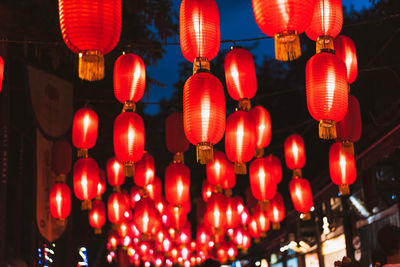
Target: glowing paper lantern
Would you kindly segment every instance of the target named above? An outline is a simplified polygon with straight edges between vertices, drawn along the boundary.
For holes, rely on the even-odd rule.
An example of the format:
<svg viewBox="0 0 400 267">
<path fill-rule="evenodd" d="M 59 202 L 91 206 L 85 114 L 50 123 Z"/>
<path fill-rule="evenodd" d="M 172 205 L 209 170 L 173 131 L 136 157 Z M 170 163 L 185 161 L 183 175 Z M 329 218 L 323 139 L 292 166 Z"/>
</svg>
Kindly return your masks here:
<svg viewBox="0 0 400 267">
<path fill-rule="evenodd" d="M 227 199 L 226 218 L 226 227 L 230 229 L 234 229 L 239 223 L 239 214 L 237 208 L 237 200 L 233 198 L 229 198 Z"/>
<path fill-rule="evenodd" d="M 145 188 L 146 188 L 147 193 L 150 198 L 157 203 L 161 200 L 162 190 L 162 186 L 161 181 L 159 177 L 155 176 L 153 182 L 149 184 L 147 184 Z"/>
<path fill-rule="evenodd" d="M 90 209 L 91 205 L 90 200 L 96 197 L 97 193 L 97 189 L 99 181 L 99 169 L 97 164 L 95 160 L 91 158 L 82 158 L 75 162 L 73 170 L 73 179 L 74 191 L 75 195 L 78 199 L 82 200 L 82 209 L 87 210 L 85 209 Z"/>
<path fill-rule="evenodd" d="M 69 187 L 64 183 L 56 183 L 51 187 L 49 195 L 49 199 L 50 213 L 53 217 L 62 221 L 66 219 L 69 216 L 71 208 L 71 195 Z"/>
<path fill-rule="evenodd" d="M 174 112 L 168 116 L 166 120 L 165 126 L 166 140 L 166 145 L 169 152 L 174 153 L 174 161 L 177 163 L 184 163 L 183 153 L 187 151 L 189 147 L 189 143 L 185 135 L 183 123 L 183 114 L 179 112 Z"/>
<path fill-rule="evenodd" d="M 149 234 L 160 229 L 161 225 L 161 219 L 155 206 L 153 201 L 149 198 L 143 198 L 136 204 L 134 214 L 134 220 L 135 224 L 141 233 Z"/>
<path fill-rule="evenodd" d="M 118 187 L 122 185 L 125 181 L 125 177 L 123 173 L 123 164 L 120 162 L 114 157 L 108 160 L 106 165 L 107 173 L 107 179 L 109 184 L 114 187 Z"/>
<path fill-rule="evenodd" d="M 145 152 L 140 160 L 136 163 L 135 167 L 135 171 L 134 180 L 135 184 L 140 187 L 145 187 L 149 184 L 153 183 L 154 182 L 155 172 L 154 159 L 149 153 Z"/>
<path fill-rule="evenodd" d="M 189 200 L 190 182 L 190 171 L 188 167 L 183 164 L 179 163 L 172 163 L 168 165 L 165 174 L 165 194 L 167 201 L 173 205 L 181 205 Z"/>
<path fill-rule="evenodd" d="M 313 206 L 313 198 L 311 188 L 309 183 L 307 179 L 302 178 L 298 178 L 294 177 L 290 182 L 289 185 L 289 189 L 292 200 L 294 206 L 297 211 L 304 214 L 309 212 Z"/>
<path fill-rule="evenodd" d="M 293 170 L 293 176 L 301 177 L 302 176 L 301 172 L 301 168 L 303 168 L 305 164 L 305 150 L 303 138 L 299 135 L 297 134 L 293 134 L 286 138 L 286 139 L 284 143 L 284 149 L 285 159 L 287 167 L 291 170 Z"/>
<path fill-rule="evenodd" d="M 249 223 L 248 227 L 248 231 L 251 237 L 257 239 L 261 237 L 261 234 L 260 227 L 255 217 L 252 216 Z"/>
<path fill-rule="evenodd" d="M 89 223 L 91 227 L 95 228 L 95 230 L 94 230 L 96 234 L 101 234 L 102 230 L 101 228 L 104 226 L 106 220 L 105 209 L 104 203 L 100 200 L 94 200 L 92 204 L 92 208 L 89 212 Z"/>
<path fill-rule="evenodd" d="M 103 195 L 106 189 L 106 178 L 105 171 L 103 169 L 99 169 L 99 182 L 97 186 L 97 194 L 96 198 L 101 198 L 101 195 Z"/>
<path fill-rule="evenodd" d="M 226 226 L 226 216 L 227 202 L 227 198 L 222 194 L 220 193 L 216 193 L 218 194 L 213 194 L 207 203 L 207 208 L 206 212 L 205 225 L 210 229 L 215 228 L 220 230 L 217 231 L 222 231 Z"/>
<path fill-rule="evenodd" d="M 269 162 L 266 158 L 258 158 L 253 161 L 250 165 L 250 175 L 249 173 L 251 191 L 253 195 L 257 200 L 262 201 L 266 201 L 271 199 L 275 196 L 277 188 L 276 183 L 273 179 Z"/>
<path fill-rule="evenodd" d="M 262 157 L 264 152 L 263 149 L 269 145 L 271 138 L 271 119 L 269 114 L 268 111 L 261 106 L 257 106 L 252 108 L 249 112 L 249 113 L 252 117 L 256 127 L 256 151 L 255 156 L 258 157 Z"/>
<path fill-rule="evenodd" d="M 207 180 L 203 180 L 202 189 L 202 195 L 204 202 L 207 202 L 212 195 L 215 189 L 215 187 L 209 184 Z"/>
<path fill-rule="evenodd" d="M 80 108 L 75 114 L 73 122 L 72 135 L 73 145 L 80 150 L 78 150 L 78 157 L 83 157 L 87 156 L 87 150 L 94 147 L 96 143 L 98 130 L 98 117 L 96 113 L 92 109 L 86 108 Z"/>
<path fill-rule="evenodd" d="M 99 80 L 104 78 L 104 55 L 108 53 L 115 47 L 119 40 L 121 28 L 121 0 L 104 1 L 100 0 L 59 0 L 59 15 L 61 31 L 65 44 L 75 53 L 79 53 L 79 77 L 85 80 L 92 81 Z"/>
<path fill-rule="evenodd" d="M 278 229 L 280 228 L 279 223 L 283 220 L 285 216 L 285 212 L 284 203 L 282 195 L 278 192 L 277 192 L 274 197 L 270 200 L 270 204 L 269 209 L 267 209 L 268 218 L 272 223 L 273 229 Z"/>
<path fill-rule="evenodd" d="M 348 37 L 343 35 L 338 35 L 334 40 L 335 54 L 346 64 L 347 74 L 347 79 L 349 84 L 353 83 L 355 80 L 357 76 L 358 70 L 358 64 L 356 50 L 355 45 L 352 39 Z"/>
<path fill-rule="evenodd" d="M 214 154 L 214 162 L 208 163 L 206 167 L 207 179 L 209 183 L 214 186 L 218 186 L 224 188 L 232 188 L 235 184 L 235 175 L 234 171 L 233 164 L 228 161 L 224 153 L 217 150 Z"/>
<path fill-rule="evenodd" d="M 117 224 L 121 223 L 124 219 L 124 214 L 128 207 L 126 204 L 125 198 L 124 198 L 123 194 L 119 192 L 116 192 L 111 194 L 108 200 L 107 208 L 108 212 L 108 218 L 111 223 Z"/>
<path fill-rule="evenodd" d="M 265 237 L 265 233 L 270 229 L 270 222 L 266 211 L 262 205 L 258 205 L 255 209 L 253 214 L 252 216 L 256 221 L 258 225 L 262 237 Z"/>
</svg>

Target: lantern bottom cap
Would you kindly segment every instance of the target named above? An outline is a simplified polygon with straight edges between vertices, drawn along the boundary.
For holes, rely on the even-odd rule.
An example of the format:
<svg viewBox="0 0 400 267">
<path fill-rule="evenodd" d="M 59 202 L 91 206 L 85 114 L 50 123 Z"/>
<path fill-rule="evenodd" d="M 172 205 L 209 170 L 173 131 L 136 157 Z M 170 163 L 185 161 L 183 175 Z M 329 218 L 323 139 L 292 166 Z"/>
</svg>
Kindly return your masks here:
<svg viewBox="0 0 400 267">
<path fill-rule="evenodd" d="M 96 50 L 90 50 L 79 53 L 79 78 L 83 80 L 91 81 L 95 81 L 100 80 L 104 78 L 104 57 L 102 53 L 100 51 Z"/>
<path fill-rule="evenodd" d="M 302 215 L 301 220 L 306 221 L 310 220 L 311 218 L 311 212 L 306 212 L 308 213 L 302 213 Z"/>
<path fill-rule="evenodd" d="M 354 156 L 354 143 L 350 141 L 343 141 L 341 145 L 342 147 L 342 151 L 351 155 Z"/>
<path fill-rule="evenodd" d="M 81 210 L 91 210 L 92 206 L 92 204 L 91 200 L 83 200 L 81 203 Z"/>
<path fill-rule="evenodd" d="M 264 148 L 256 148 L 254 157 L 256 158 L 260 158 L 264 156 Z"/>
<path fill-rule="evenodd" d="M 133 177 L 134 175 L 135 170 L 134 163 L 132 162 L 124 162 L 123 165 L 123 173 L 125 177 Z"/>
<path fill-rule="evenodd" d="M 199 164 L 204 164 L 211 163 L 214 161 L 213 150 L 213 145 L 209 142 L 201 142 L 197 144 L 196 148 L 197 162 L 201 163 Z"/>
<path fill-rule="evenodd" d="M 317 38 L 316 45 L 316 52 L 317 54 L 322 52 L 335 53 L 334 48 L 334 44 L 333 39 L 331 36 L 325 35 Z"/>
<path fill-rule="evenodd" d="M 275 58 L 280 61 L 292 61 L 300 57 L 301 55 L 301 51 L 300 40 L 298 35 L 296 31 L 285 31 L 275 35 Z"/>
<path fill-rule="evenodd" d="M 179 163 L 184 164 L 184 153 L 182 152 L 177 152 L 176 154 L 175 152 L 173 159 L 173 163 Z"/>
<path fill-rule="evenodd" d="M 247 98 L 243 98 L 238 101 L 238 110 L 245 111 L 249 111 L 251 108 L 251 100 Z"/>
<path fill-rule="evenodd" d="M 350 190 L 349 185 L 345 184 L 341 184 L 343 185 L 339 185 L 339 193 L 343 196 L 348 195 L 350 194 Z"/>
<path fill-rule="evenodd" d="M 236 163 L 238 162 L 234 163 L 234 170 L 235 174 L 244 175 L 248 174 L 247 173 L 246 163 Z"/>
<path fill-rule="evenodd" d="M 336 139 L 337 136 L 336 131 L 336 126 L 335 121 L 331 120 L 321 120 L 319 124 L 319 137 L 322 139 L 327 140 Z"/>
<path fill-rule="evenodd" d="M 56 219 L 56 224 L 60 226 L 65 226 L 66 224 L 66 219 Z"/>
<path fill-rule="evenodd" d="M 269 211 L 270 205 L 270 201 L 268 200 L 262 200 L 264 201 L 259 201 L 259 203 L 261 211 L 266 212 L 268 209 Z"/>
<path fill-rule="evenodd" d="M 98 235 L 102 234 L 102 228 L 95 228 L 94 231 L 95 234 Z"/>
<path fill-rule="evenodd" d="M 279 222 L 277 223 L 272 223 L 272 229 L 275 230 L 279 230 L 280 228 L 280 223 Z"/>
<path fill-rule="evenodd" d="M 88 156 L 88 149 L 84 148 L 79 148 L 77 151 L 77 156 L 79 159 L 82 158 L 87 158 Z"/>
</svg>

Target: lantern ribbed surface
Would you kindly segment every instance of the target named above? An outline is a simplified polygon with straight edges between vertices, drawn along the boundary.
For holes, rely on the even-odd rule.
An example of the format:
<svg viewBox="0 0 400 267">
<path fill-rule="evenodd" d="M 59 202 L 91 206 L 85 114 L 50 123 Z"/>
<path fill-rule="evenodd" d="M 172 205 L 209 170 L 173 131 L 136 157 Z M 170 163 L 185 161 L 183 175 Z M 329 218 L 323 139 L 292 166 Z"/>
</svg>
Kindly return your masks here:
<svg viewBox="0 0 400 267">
<path fill-rule="evenodd" d="M 235 180 L 235 176 L 233 166 L 233 164 L 228 161 L 224 153 L 220 151 L 216 151 L 214 154 L 214 162 L 210 163 L 207 164 L 206 169 L 207 179 L 210 184 L 215 186 L 219 185 L 222 186 L 226 184 L 230 184 L 233 182 L 229 182 L 226 180 Z"/>
<path fill-rule="evenodd" d="M 89 222 L 90 226 L 96 229 L 101 229 L 104 225 L 106 220 L 105 207 L 104 202 L 103 204 L 102 200 L 94 200 L 92 204 L 92 208 L 89 212 Z"/>
<path fill-rule="evenodd" d="M 360 139 L 362 131 L 362 124 L 360 108 L 359 102 L 355 96 L 349 94 L 349 99 L 347 112 L 343 120 L 336 124 L 337 138 L 338 141 L 347 141 L 356 142 Z"/>
<path fill-rule="evenodd" d="M 183 114 L 180 112 L 174 112 L 168 116 L 166 120 L 165 126 L 166 140 L 166 144 L 168 151 L 172 153 L 185 152 L 189 149 L 189 143 L 185 135 L 183 123 Z"/>
<path fill-rule="evenodd" d="M 190 184 L 190 172 L 189 168 L 185 165 L 181 163 L 172 163 L 168 165 L 168 166 L 165 172 L 165 195 L 166 199 L 170 204 L 177 205 L 183 204 L 189 200 Z"/>
<path fill-rule="evenodd" d="M 345 62 L 347 69 L 347 75 L 348 83 L 353 83 L 355 80 L 357 76 L 358 72 L 358 65 L 356 49 L 355 45 L 352 39 L 348 37 L 343 35 L 338 35 L 334 40 L 335 54 Z"/>
<path fill-rule="evenodd" d="M 284 147 L 285 159 L 287 167 L 291 170 L 303 168 L 305 164 L 305 150 L 303 138 L 299 135 L 297 134 L 293 134 L 288 137 L 287 138 L 284 143 Z"/>
<path fill-rule="evenodd" d="M 59 0 L 59 13 L 61 32 L 65 43 L 73 52 L 77 53 L 89 50 L 97 50 L 105 54 L 109 53 L 116 45 L 119 40 L 121 29 L 121 0 Z"/>
<path fill-rule="evenodd" d="M 124 214 L 128 207 L 126 204 L 125 199 L 122 193 L 118 192 L 114 192 L 109 196 L 108 201 L 107 208 L 108 218 L 110 222 L 116 224 L 121 223 L 124 219 Z"/>
<path fill-rule="evenodd" d="M 75 113 L 73 123 L 72 136 L 73 144 L 76 148 L 83 149 L 88 149 L 93 148 L 96 143 L 98 130 L 98 117 L 95 111 L 91 109 L 87 108 L 81 108 Z"/>
<path fill-rule="evenodd" d="M 308 110 L 313 118 L 318 121 L 325 120 L 329 120 L 337 122 L 343 119 L 347 111 L 348 99 L 348 92 L 346 67 L 342 60 L 333 54 L 323 52 L 313 56 L 307 63 L 306 68 L 306 89 Z"/>
<path fill-rule="evenodd" d="M 314 204 L 313 203 L 313 198 L 311 189 L 309 181 L 303 178 L 294 178 L 290 181 L 289 185 L 289 189 L 293 204 L 296 210 L 301 213 L 306 213 L 310 211 Z"/>
<path fill-rule="evenodd" d="M 277 184 L 279 184 L 282 180 L 282 171 L 281 162 L 279 158 L 271 154 L 265 157 L 265 158 L 267 161 L 269 172 L 271 175 L 272 181 Z"/>
<path fill-rule="evenodd" d="M 131 53 L 120 55 L 116 61 L 114 65 L 114 94 L 119 102 L 124 103 L 127 101 L 138 102 L 142 97 L 145 91 L 146 75 L 145 65 L 142 59 L 138 56 Z"/>
<path fill-rule="evenodd" d="M 277 192 L 274 197 L 270 200 L 270 206 L 268 210 L 267 211 L 268 217 L 272 223 L 278 223 L 282 221 L 285 217 L 285 212 L 284 203 L 282 195 L 278 192 Z"/>
<path fill-rule="evenodd" d="M 329 164 L 330 176 L 333 183 L 337 185 L 350 185 L 354 183 L 356 179 L 357 173 L 355 161 L 354 156 L 346 150 L 344 148 L 341 142 L 335 142 L 331 147 L 329 153 Z"/>
<path fill-rule="evenodd" d="M 99 168 L 97 163 L 94 159 L 90 158 L 82 158 L 76 161 L 74 165 L 73 172 L 73 178 L 74 192 L 76 197 L 81 200 L 89 200 L 95 198 L 97 194 L 97 189 L 99 181 Z"/>
<path fill-rule="evenodd" d="M 183 0 L 180 7 L 180 15 L 179 19 L 180 37 L 181 50 L 184 57 L 189 61 L 193 63 L 196 58 L 200 57 L 204 57 L 211 60 L 217 55 L 220 47 L 220 24 L 219 13 L 217 3 L 213 0 Z"/>
<path fill-rule="evenodd" d="M 272 199 L 276 195 L 277 185 L 273 179 L 271 171 L 270 164 L 266 158 L 257 158 L 251 162 L 249 170 L 249 175 L 251 191 L 253 196 L 258 200 L 263 201 Z"/>
<path fill-rule="evenodd" d="M 269 113 L 266 109 L 261 106 L 254 106 L 248 113 L 252 116 L 254 121 L 256 125 L 256 147 L 259 149 L 267 147 L 269 145 L 271 138 L 271 119 Z"/>
<path fill-rule="evenodd" d="M 255 67 L 252 54 L 248 51 L 242 48 L 235 48 L 226 55 L 224 63 L 225 74 L 227 89 L 230 96 L 235 100 L 245 99 L 245 98 L 249 99 L 253 98 L 256 93 L 257 89 L 257 81 Z"/>
<path fill-rule="evenodd" d="M 317 0 L 316 3 L 313 14 L 313 18 L 311 23 L 309 27 L 305 31 L 307 36 L 312 40 L 316 41 L 318 37 L 323 36 L 329 36 L 333 38 L 337 36 L 340 32 L 342 28 L 343 20 L 342 4 L 342 0 Z"/>
<path fill-rule="evenodd" d="M 69 216 L 71 208 L 71 195 L 69 187 L 64 183 L 56 183 L 51 187 L 49 195 L 49 204 L 50 212 L 51 214 L 54 218 L 63 220 Z"/>
<path fill-rule="evenodd" d="M 108 183 L 112 186 L 121 186 L 125 181 L 125 177 L 123 173 L 123 164 L 114 157 L 108 160 L 106 166 Z"/>
<path fill-rule="evenodd" d="M 196 145 L 201 142 L 210 142 L 212 145 L 218 143 L 223 137 L 225 129 L 225 101 L 224 90 L 219 80 L 213 75 L 207 72 L 200 72 L 190 77 L 185 83 L 183 97 L 183 117 L 185 134 L 190 143 Z"/>
<path fill-rule="evenodd" d="M 134 181 L 136 185 L 140 187 L 144 187 L 149 184 L 150 184 L 154 181 L 155 175 L 155 166 L 154 159 L 151 154 L 147 153 L 144 153 L 141 159 L 135 164 L 135 168 Z"/>
<path fill-rule="evenodd" d="M 215 228 L 224 229 L 226 226 L 226 215 L 227 201 L 227 197 L 220 193 L 217 193 L 212 195 L 210 199 L 208 200 L 207 205 L 205 219 L 205 224 L 207 228 L 212 229 L 210 228 Z"/>
<path fill-rule="evenodd" d="M 161 224 L 161 219 L 159 214 L 155 206 L 153 201 L 149 198 L 142 198 L 136 205 L 134 213 L 134 217 L 133 219 L 136 226 L 140 232 L 145 234 L 147 233 L 149 234 L 156 230 L 160 228 Z"/>
</svg>

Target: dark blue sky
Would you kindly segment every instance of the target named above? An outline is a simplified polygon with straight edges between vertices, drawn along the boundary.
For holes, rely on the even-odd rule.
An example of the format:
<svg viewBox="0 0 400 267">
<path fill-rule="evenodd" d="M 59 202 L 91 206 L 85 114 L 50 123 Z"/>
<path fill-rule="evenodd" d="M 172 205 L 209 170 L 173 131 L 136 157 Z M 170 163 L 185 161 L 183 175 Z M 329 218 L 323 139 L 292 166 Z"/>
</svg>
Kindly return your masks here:
<svg viewBox="0 0 400 267">
<path fill-rule="evenodd" d="M 218 5 L 220 15 L 221 41 L 226 39 L 233 40 L 265 36 L 260 30 L 257 25 L 254 18 L 251 4 L 251 0 L 216 0 Z M 166 85 L 165 89 L 154 85 L 150 90 L 149 99 L 150 102 L 157 102 L 163 98 L 169 98 L 174 91 L 173 85 L 178 79 L 178 63 L 185 61 L 189 64 L 183 57 L 179 46 L 168 46 L 163 58 L 157 62 L 157 64 L 146 68 L 148 75 Z M 256 55 L 258 60 L 262 60 L 265 55 L 269 56 L 273 56 L 274 52 L 273 43 L 272 39 L 258 41 L 258 47 L 251 52 Z M 367 0 L 342 0 L 345 7 L 353 6 L 357 10 L 370 7 L 371 3 Z M 154 114 L 158 112 L 158 105 L 150 105 L 146 108 L 145 112 L 149 114 Z M 182 0 L 172 0 L 174 4 L 174 8 L 179 14 L 179 7 Z M 230 48 L 231 44 L 221 44 L 220 51 L 227 50 Z M 179 35 L 175 38 L 171 38 L 169 42 L 179 42 Z"/>
</svg>

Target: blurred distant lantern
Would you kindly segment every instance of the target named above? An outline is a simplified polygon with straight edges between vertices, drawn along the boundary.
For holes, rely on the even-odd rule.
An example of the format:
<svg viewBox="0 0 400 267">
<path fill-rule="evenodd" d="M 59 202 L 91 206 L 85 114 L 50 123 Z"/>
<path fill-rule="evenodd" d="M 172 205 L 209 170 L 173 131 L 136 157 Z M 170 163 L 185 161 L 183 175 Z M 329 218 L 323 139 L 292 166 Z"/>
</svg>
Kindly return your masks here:
<svg viewBox="0 0 400 267">
<path fill-rule="evenodd" d="M 141 187 L 145 187 L 149 184 L 150 184 L 154 181 L 155 173 L 154 159 L 150 153 L 144 152 L 144 153 L 141 159 L 136 163 L 135 168 L 134 181 L 137 186 Z"/>
<path fill-rule="evenodd" d="M 342 60 L 334 54 L 322 52 L 315 55 L 307 62 L 306 69 L 306 81 L 307 101 L 308 109 L 312 117 L 319 122 L 319 135 L 321 139 L 336 139 L 336 130 L 335 123 L 342 120 L 346 114 L 348 102 L 348 92 L 346 67 Z"/>
<path fill-rule="evenodd" d="M 237 208 L 237 199 L 233 198 L 227 198 L 226 218 L 226 227 L 230 229 L 234 229 L 239 223 L 239 214 Z"/>
<path fill-rule="evenodd" d="M 72 150 L 71 146 L 69 142 L 63 139 L 59 140 L 58 140 L 53 143 L 51 163 L 52 169 L 56 174 L 57 176 L 56 180 L 59 181 L 65 181 L 66 177 L 66 173 L 67 174 L 71 171 L 72 159 Z"/>
<path fill-rule="evenodd" d="M 178 245 L 189 244 L 191 240 L 191 225 L 190 223 L 186 223 L 186 225 L 181 229 L 179 234 L 175 240 Z"/>
<path fill-rule="evenodd" d="M 196 239 L 198 247 L 199 246 L 206 246 L 211 239 L 211 237 L 208 232 L 204 226 L 205 225 L 198 225 L 197 229 L 197 233 Z"/>
<path fill-rule="evenodd" d="M 237 255 L 237 249 L 235 245 L 231 240 L 227 245 L 228 245 L 227 253 L 229 258 L 229 260 L 232 260 L 233 261 Z"/>
<path fill-rule="evenodd" d="M 118 101 L 124 104 L 124 109 L 126 108 L 135 110 L 134 105 L 141 99 L 143 95 L 145 90 L 146 74 L 145 66 L 143 60 L 139 56 L 130 53 L 119 56 L 114 65 L 114 94 Z"/>
<path fill-rule="evenodd" d="M 112 186 L 117 188 L 116 191 L 119 191 L 119 186 L 120 186 L 124 183 L 125 179 L 125 177 L 123 173 L 123 167 L 122 163 L 118 161 L 115 157 L 108 159 L 106 168 L 107 170 L 107 175 L 108 183 Z"/>
<path fill-rule="evenodd" d="M 307 179 L 294 177 L 290 182 L 289 185 L 289 189 L 293 204 L 296 210 L 301 213 L 305 214 L 309 213 L 314 204 L 313 203 L 313 198 L 311 188 L 309 183 Z"/>
<path fill-rule="evenodd" d="M 158 267 L 163 265 L 164 261 L 164 257 L 162 253 L 160 252 L 157 253 L 152 257 L 152 264 L 153 262 L 154 266 L 157 266 Z"/>
<path fill-rule="evenodd" d="M 141 117 L 137 114 L 133 112 L 123 112 L 115 119 L 114 124 L 114 131 L 113 136 L 114 146 L 114 150 L 116 157 L 119 161 L 123 163 L 124 167 L 124 175 L 129 177 L 133 176 L 134 172 L 134 168 L 133 164 L 141 159 L 144 152 L 145 132 L 144 123 Z"/>
<path fill-rule="evenodd" d="M 103 195 L 106 189 L 106 178 L 105 171 L 103 169 L 99 169 L 99 182 L 97 186 L 97 194 L 96 198 L 101 199 L 101 195 Z"/>
<path fill-rule="evenodd" d="M 114 234 L 112 234 L 108 239 L 108 243 L 113 250 L 115 250 L 117 247 L 119 243 L 119 241 L 118 237 Z"/>
<path fill-rule="evenodd" d="M 249 222 L 248 227 L 248 231 L 251 237 L 255 239 L 257 239 L 261 237 L 261 234 L 260 227 L 255 217 L 252 216 Z"/>
<path fill-rule="evenodd" d="M 153 182 L 149 184 L 145 185 L 147 186 L 145 187 L 148 195 L 152 200 L 158 203 L 158 202 L 161 198 L 162 192 L 162 186 L 161 181 L 159 177 L 155 176 Z"/>
<path fill-rule="evenodd" d="M 95 234 L 101 234 L 103 225 L 105 224 L 106 219 L 105 208 L 104 203 L 100 200 L 94 200 L 92 204 L 92 208 L 89 212 L 89 222 L 91 227 L 95 228 Z"/>
<path fill-rule="evenodd" d="M 347 72 L 347 80 L 349 84 L 353 83 L 355 80 L 357 76 L 358 70 L 358 66 L 356 50 L 355 45 L 352 39 L 348 37 L 343 35 L 338 35 L 334 40 L 335 54 L 346 64 Z"/>
<path fill-rule="evenodd" d="M 183 114 L 185 134 L 190 143 L 197 146 L 197 161 L 202 164 L 206 164 L 213 161 L 213 145 L 219 142 L 223 137 L 225 129 L 225 101 L 224 90 L 219 80 L 213 75 L 207 72 L 200 72 L 191 76 L 185 83 L 183 95 Z"/>
<path fill-rule="evenodd" d="M 242 224 L 243 226 L 248 224 L 250 219 L 250 214 L 248 208 L 244 206 L 243 210 L 240 212 L 239 213 L 241 226 Z"/>
<path fill-rule="evenodd" d="M 217 258 L 220 263 L 225 263 L 229 258 L 228 251 L 228 247 L 226 243 L 224 242 L 218 246 L 216 250 Z"/>
<path fill-rule="evenodd" d="M 306 34 L 311 40 L 316 41 L 316 52 L 319 53 L 325 50 L 334 50 L 334 45 L 333 40 L 340 32 L 342 28 L 343 20 L 342 4 L 342 0 L 316 0 L 316 2 L 313 13 L 313 17 L 312 21 L 310 25 L 306 30 Z"/>
<path fill-rule="evenodd" d="M 249 112 L 249 113 L 253 119 L 254 122 L 256 127 L 256 151 L 255 156 L 258 157 L 262 157 L 264 153 L 264 148 L 268 146 L 270 142 L 271 138 L 271 119 L 269 114 L 268 111 L 261 106 L 257 106 L 252 108 Z"/>
<path fill-rule="evenodd" d="M 120 223 L 118 227 L 117 232 L 120 237 L 124 237 L 128 235 L 130 231 L 128 224 L 125 222 L 121 222 L 123 223 Z"/>
<path fill-rule="evenodd" d="M 170 224 L 169 226 L 173 227 L 173 228 L 178 230 L 182 228 L 188 224 L 186 214 L 181 207 L 177 206 L 169 206 L 168 212 L 167 213 Z"/>
<path fill-rule="evenodd" d="M 333 183 L 339 186 L 339 192 L 343 195 L 347 195 L 351 192 L 349 190 L 349 186 L 355 182 L 357 174 L 356 166 L 354 156 L 351 152 L 345 149 L 340 142 L 335 142 L 331 147 L 329 153 L 329 166 L 331 179 Z"/>
<path fill-rule="evenodd" d="M 282 195 L 278 192 L 277 192 L 275 196 L 270 201 L 270 206 L 267 212 L 269 220 L 272 222 L 272 226 L 274 230 L 276 230 L 280 228 L 280 224 L 279 223 L 283 220 L 285 216 L 285 212 L 284 203 Z"/>
<path fill-rule="evenodd" d="M 193 72 L 200 68 L 205 68 L 209 70 L 209 61 L 213 59 L 218 53 L 220 46 L 220 24 L 219 13 L 217 3 L 213 0 L 204 0 L 200 1 L 196 0 L 183 0 L 180 7 L 180 15 L 179 19 L 180 33 L 180 41 L 182 53 L 187 60 L 194 63 Z"/>
<path fill-rule="evenodd" d="M 227 160 L 225 154 L 217 150 L 214 154 L 214 162 L 207 164 L 207 179 L 209 183 L 214 186 L 218 186 L 220 190 L 221 188 L 227 189 L 232 188 L 235 184 L 235 175 L 234 171 L 233 164 Z"/>
<path fill-rule="evenodd" d="M 220 193 L 216 193 L 211 196 L 207 203 L 207 208 L 206 212 L 205 225 L 210 229 L 215 229 L 218 234 L 224 233 L 223 232 L 226 226 L 226 217 L 227 201 L 227 197 Z"/>
<path fill-rule="evenodd" d="M 78 199 L 82 200 L 82 209 L 86 210 L 91 208 L 91 204 L 90 200 L 96 197 L 97 193 L 98 186 L 99 180 L 99 168 L 95 160 L 91 158 L 82 158 L 75 162 L 73 172 L 73 179 L 74 191 L 75 195 Z"/>
<path fill-rule="evenodd" d="M 161 225 L 161 219 L 155 206 L 153 201 L 149 198 L 142 198 L 136 205 L 134 212 L 134 220 L 135 224 L 139 230 L 143 234 L 150 234 L 154 231 L 160 229 Z"/>
<path fill-rule="evenodd" d="M 253 8 L 255 19 L 260 29 L 267 35 L 275 38 L 275 59 L 282 61 L 289 61 L 294 60 L 301 56 L 301 49 L 299 35 L 307 29 L 311 22 L 315 4 L 315 0 L 287 0 L 283 1 L 277 0 L 252 0 Z"/>
<path fill-rule="evenodd" d="M 271 165 L 266 158 L 256 158 L 250 165 L 250 175 L 249 173 L 250 181 L 251 191 L 253 195 L 256 199 L 260 201 L 265 202 L 271 199 L 275 196 L 277 188 L 276 183 L 272 177 L 271 169 Z"/>
<path fill-rule="evenodd" d="M 287 167 L 291 170 L 293 170 L 293 177 L 301 177 L 302 175 L 301 169 L 304 167 L 305 163 L 305 150 L 303 138 L 299 135 L 297 134 L 293 134 L 286 138 L 286 139 L 284 143 L 284 149 L 285 159 Z"/>
<path fill-rule="evenodd" d="M 87 157 L 88 153 L 88 149 L 93 148 L 96 143 L 98 131 L 98 117 L 96 113 L 92 109 L 88 108 L 80 108 L 75 114 L 73 122 L 72 136 L 73 144 L 78 150 L 78 157 Z"/>
<path fill-rule="evenodd" d="M 235 100 L 239 101 L 239 109 L 247 111 L 250 110 L 251 106 L 250 99 L 253 98 L 256 93 L 257 87 L 257 81 L 253 57 L 250 52 L 242 48 L 236 48 L 232 47 L 232 50 L 226 55 L 224 65 L 227 89 L 230 96 Z"/>
<path fill-rule="evenodd" d="M 128 208 L 125 201 L 123 194 L 119 192 L 114 192 L 109 196 L 107 205 L 108 217 L 109 221 L 114 224 L 118 224 L 122 222 L 124 219 L 124 214 L 125 212 Z"/>
<path fill-rule="evenodd" d="M 225 136 L 225 149 L 227 157 L 230 161 L 234 162 L 235 166 L 235 174 L 247 174 L 246 166 L 246 162 L 250 161 L 253 157 L 255 153 L 256 145 L 256 126 L 251 115 L 247 112 L 243 111 L 236 111 L 230 115 L 227 120 Z"/>
<path fill-rule="evenodd" d="M 181 205 L 189 200 L 190 184 L 190 172 L 189 168 L 185 165 L 180 163 L 172 163 L 168 165 L 165 174 L 165 195 L 168 202 L 173 205 Z"/>
<path fill-rule="evenodd" d="M 207 179 L 203 180 L 202 189 L 202 195 L 204 202 L 207 202 L 212 195 L 214 191 L 215 187 L 209 184 L 207 180 L 205 180 Z"/>
<path fill-rule="evenodd" d="M 252 215 L 252 217 L 256 220 L 259 227 L 260 232 L 262 237 L 265 237 L 266 233 L 270 228 L 270 222 L 264 206 L 259 204 L 254 210 L 254 212 Z"/>
<path fill-rule="evenodd" d="M 134 209 L 136 204 L 142 197 L 140 188 L 136 186 L 132 186 L 131 188 L 130 195 L 130 206 L 133 210 Z"/>
<path fill-rule="evenodd" d="M 347 112 L 344 119 L 336 124 L 337 137 L 337 141 L 342 141 L 344 148 L 350 151 L 354 156 L 354 142 L 356 142 L 360 139 L 362 130 L 362 126 L 360 106 L 358 101 L 355 96 L 349 94 L 348 105 Z"/>
<path fill-rule="evenodd" d="M 184 163 L 184 158 L 183 153 L 187 151 L 189 147 L 189 143 L 185 135 L 183 123 L 183 114 L 179 112 L 174 112 L 168 116 L 165 123 L 166 143 L 167 148 L 170 152 L 174 154 L 174 163 Z"/>
<path fill-rule="evenodd" d="M 84 80 L 93 81 L 104 79 L 104 55 L 110 52 L 117 44 L 119 40 L 121 29 L 121 0 L 104 1 L 100 0 L 59 0 L 59 15 L 61 31 L 64 41 L 68 47 L 75 53 L 79 53 L 79 77 Z"/>
<path fill-rule="evenodd" d="M 50 188 L 49 198 L 50 212 L 53 217 L 61 221 L 62 222 L 69 216 L 71 208 L 71 195 L 69 187 L 64 183 L 56 183 Z"/>
</svg>

